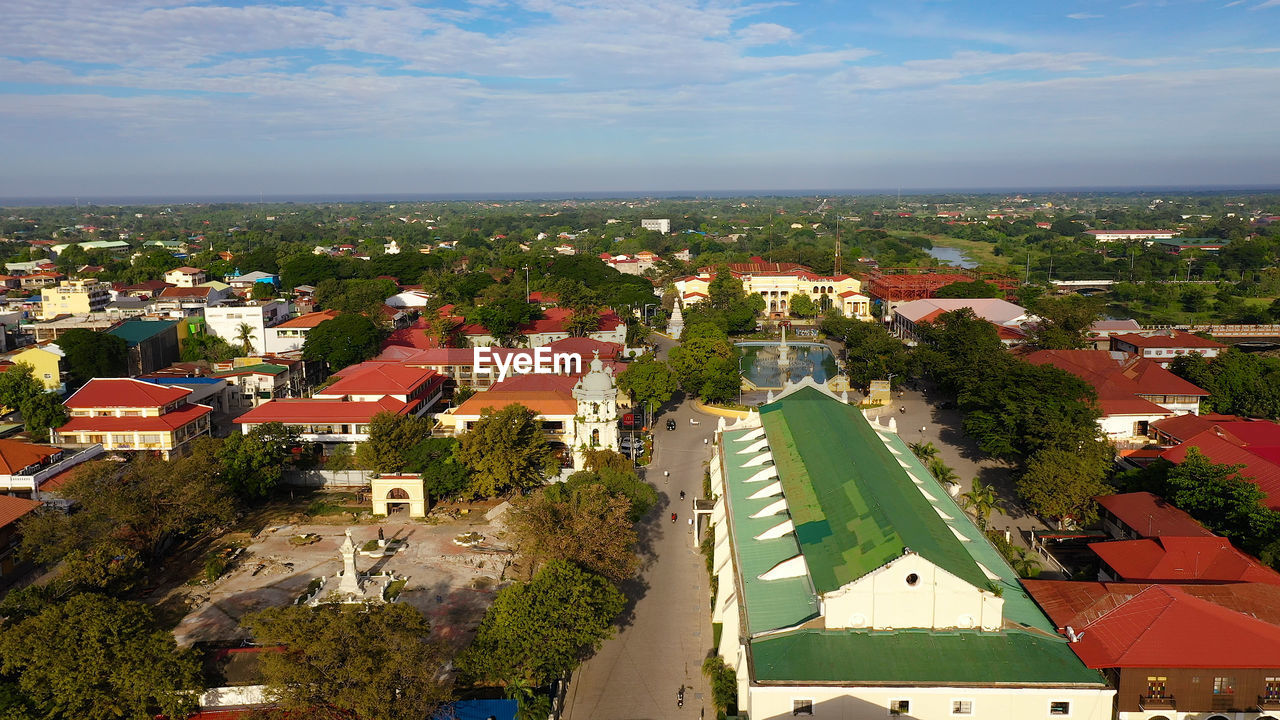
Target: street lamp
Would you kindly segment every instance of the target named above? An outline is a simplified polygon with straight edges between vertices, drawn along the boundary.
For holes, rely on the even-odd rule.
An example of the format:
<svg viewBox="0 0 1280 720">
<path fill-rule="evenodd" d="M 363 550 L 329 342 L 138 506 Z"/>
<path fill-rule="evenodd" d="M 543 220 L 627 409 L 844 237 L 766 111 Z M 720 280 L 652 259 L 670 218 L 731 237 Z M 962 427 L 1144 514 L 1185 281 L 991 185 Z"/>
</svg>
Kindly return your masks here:
<svg viewBox="0 0 1280 720">
<path fill-rule="evenodd" d="M 745 355 L 741 355 L 738 363 L 739 373 L 739 405 L 743 405 L 742 376 L 744 372 L 742 366 L 742 361 L 747 359 Z"/>
<path fill-rule="evenodd" d="M 657 303 L 645 303 L 642 309 L 642 317 L 644 322 L 647 323 L 649 318 L 647 310 L 648 307 L 657 305 Z"/>
</svg>

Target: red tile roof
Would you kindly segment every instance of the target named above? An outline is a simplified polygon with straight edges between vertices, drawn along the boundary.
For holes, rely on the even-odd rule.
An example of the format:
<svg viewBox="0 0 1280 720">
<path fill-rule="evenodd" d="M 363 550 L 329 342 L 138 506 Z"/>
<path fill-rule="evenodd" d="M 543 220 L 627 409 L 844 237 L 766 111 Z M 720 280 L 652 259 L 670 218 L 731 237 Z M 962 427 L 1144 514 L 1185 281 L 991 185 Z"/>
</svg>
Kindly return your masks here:
<svg viewBox="0 0 1280 720">
<path fill-rule="evenodd" d="M 1225 537 L 1187 537 L 1165 536 L 1138 540 L 1092 543 L 1088 547 L 1125 581 L 1176 582 L 1257 582 L 1280 586 L 1280 574 L 1267 568 L 1254 559 L 1234 548 Z"/>
<path fill-rule="evenodd" d="M 286 424 L 310 424 L 337 423 L 356 424 L 369 422 L 373 416 L 381 412 L 404 414 L 411 405 L 391 398 L 384 398 L 375 402 L 351 402 L 347 401 L 297 398 L 273 399 L 235 419 L 236 424 L 261 424 L 271 422 L 280 422 Z"/>
<path fill-rule="evenodd" d="M 346 368 L 339 372 L 340 379 L 331 385 L 316 392 L 316 396 L 375 395 L 407 395 L 425 384 L 443 384 L 443 377 L 431 369 L 386 363 L 368 362 Z"/>
<path fill-rule="evenodd" d="M 1024 356 L 1027 361 L 1037 365 L 1051 365 L 1077 376 L 1094 387 L 1097 393 L 1099 405 L 1105 415 L 1172 415 L 1173 413 L 1138 395 L 1175 395 L 1205 397 L 1208 393 L 1168 371 L 1149 359 L 1126 356 L 1117 357 L 1106 350 L 1040 350 Z"/>
<path fill-rule="evenodd" d="M 9 495 L 0 495 L 0 528 L 7 527 L 43 504 L 41 502 Z"/>
<path fill-rule="evenodd" d="M 1212 462 L 1220 464 L 1241 465 L 1239 472 L 1240 476 L 1256 484 L 1265 494 L 1264 504 L 1273 509 L 1280 510 L 1280 465 L 1274 460 L 1276 447 L 1261 447 L 1255 450 L 1240 440 L 1225 433 L 1219 434 L 1215 428 L 1197 434 L 1178 445 L 1163 452 L 1160 457 L 1176 464 L 1182 462 L 1191 447 L 1195 447 Z M 1265 453 L 1269 458 L 1258 453 Z"/>
<path fill-rule="evenodd" d="M 179 273 L 187 275 L 191 275 L 205 272 L 203 269 L 186 266 L 175 268 L 169 271 L 169 273 Z"/>
<path fill-rule="evenodd" d="M 313 328 L 325 321 L 336 317 L 341 314 L 335 310 L 323 310 L 315 312 L 308 313 L 273 326 L 277 328 Z"/>
<path fill-rule="evenodd" d="M 160 385 L 128 378 L 96 378 L 89 381 L 63 403 L 69 408 L 127 408 L 160 407 L 179 400 L 191 394 L 192 390 L 184 387 Z"/>
<path fill-rule="evenodd" d="M 1243 416 L 1217 414 L 1184 414 L 1160 420 L 1152 423 L 1152 428 L 1171 437 L 1176 442 L 1180 442 L 1211 428 L 1215 425 L 1224 422 L 1249 421 Z"/>
<path fill-rule="evenodd" d="M 61 452 L 61 448 L 33 444 L 6 439 L 0 439 L 0 474 L 11 475 L 31 466 L 39 463 Z"/>
<path fill-rule="evenodd" d="M 1206 591 L 1210 587 L 1027 580 L 1023 585 L 1060 630 L 1071 627 L 1079 640 L 1069 646 L 1090 668 L 1280 668 L 1280 626 L 1259 618 L 1280 615 L 1280 593 L 1238 595 L 1236 606 L 1265 605 L 1265 611 L 1245 613 L 1214 601 L 1220 595 Z"/>
<path fill-rule="evenodd" d="M 177 429 L 203 416 L 212 412 L 212 408 L 204 405 L 183 404 L 174 410 L 160 416 L 146 417 L 73 417 L 56 431 L 61 434 L 81 432 L 116 432 L 149 431 L 162 432 Z"/>
<path fill-rule="evenodd" d="M 1136 492 L 1097 497 L 1096 502 L 1123 523 L 1144 537 L 1214 537 L 1213 533 L 1191 517 L 1162 498 L 1148 492 Z"/>
<path fill-rule="evenodd" d="M 167 287 L 162 290 L 157 298 L 164 299 L 203 298 L 207 298 L 215 291 L 210 287 Z"/>
<path fill-rule="evenodd" d="M 1140 348 L 1182 348 L 1223 349 L 1228 346 L 1216 341 L 1204 338 L 1179 330 L 1169 330 L 1146 334 L 1133 333 L 1115 334 L 1110 337 L 1114 340 L 1127 343 Z"/>
</svg>

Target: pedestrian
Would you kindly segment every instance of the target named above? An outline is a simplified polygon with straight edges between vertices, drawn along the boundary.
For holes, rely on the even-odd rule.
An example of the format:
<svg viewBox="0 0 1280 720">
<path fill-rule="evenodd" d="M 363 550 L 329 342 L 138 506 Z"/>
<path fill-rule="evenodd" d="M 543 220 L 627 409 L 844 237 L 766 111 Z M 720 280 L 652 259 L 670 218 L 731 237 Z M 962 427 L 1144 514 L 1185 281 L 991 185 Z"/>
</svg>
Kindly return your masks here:
<svg viewBox="0 0 1280 720">
<path fill-rule="evenodd" d="M 694 522 L 693 518 L 689 518 L 688 523 L 688 524 L 692 530 L 694 523 Z"/>
<path fill-rule="evenodd" d="M 710 444 L 707 438 L 704 438 L 704 445 Z"/>
</svg>

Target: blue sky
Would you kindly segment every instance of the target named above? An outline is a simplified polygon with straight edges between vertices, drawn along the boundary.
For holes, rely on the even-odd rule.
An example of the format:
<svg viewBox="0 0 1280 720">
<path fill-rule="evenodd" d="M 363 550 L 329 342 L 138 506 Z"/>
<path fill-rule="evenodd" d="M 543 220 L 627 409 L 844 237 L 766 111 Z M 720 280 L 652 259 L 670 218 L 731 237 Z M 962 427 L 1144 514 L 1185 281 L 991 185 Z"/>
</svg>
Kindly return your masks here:
<svg viewBox="0 0 1280 720">
<path fill-rule="evenodd" d="M 591 191 L 1260 184 L 1280 183 L 1280 0 L 1080 0 L 715 2 L 591 0 L 292 2 L 233 0 L 4 0 L 6 34 L 0 57 L 0 196 L 186 194 Z"/>
</svg>

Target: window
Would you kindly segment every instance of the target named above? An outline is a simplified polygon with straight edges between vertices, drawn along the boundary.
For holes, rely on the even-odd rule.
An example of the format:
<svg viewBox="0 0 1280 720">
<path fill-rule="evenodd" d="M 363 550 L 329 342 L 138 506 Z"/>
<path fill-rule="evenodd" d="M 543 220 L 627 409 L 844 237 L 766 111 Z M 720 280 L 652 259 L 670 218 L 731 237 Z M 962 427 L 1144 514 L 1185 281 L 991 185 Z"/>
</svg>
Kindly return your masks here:
<svg viewBox="0 0 1280 720">
<path fill-rule="evenodd" d="M 973 712 L 973 700 L 953 700 L 951 714 L 954 715 L 971 715 Z"/>
<path fill-rule="evenodd" d="M 1264 697 L 1269 701 L 1276 701 L 1280 700 L 1280 677 L 1266 677 L 1265 682 Z"/>
<path fill-rule="evenodd" d="M 813 714 L 813 699 L 793 699 L 793 716 L 807 715 L 812 716 Z"/>
<path fill-rule="evenodd" d="M 1147 696 L 1153 698 L 1165 698 L 1167 676 L 1147 676 Z"/>
<path fill-rule="evenodd" d="M 1234 678 L 1229 676 L 1214 677 L 1213 690 L 1214 695 L 1234 694 Z"/>
<path fill-rule="evenodd" d="M 889 714 L 892 716 L 904 715 L 910 712 L 910 700 L 891 700 L 889 704 Z"/>
<path fill-rule="evenodd" d="M 914 586 L 918 584 L 919 580 L 919 576 L 915 573 L 910 573 L 906 578 L 906 583 L 910 586 Z"/>
<path fill-rule="evenodd" d="M 1070 716 L 1070 701 L 1051 701 L 1049 708 L 1049 715 L 1054 716 Z"/>
</svg>

